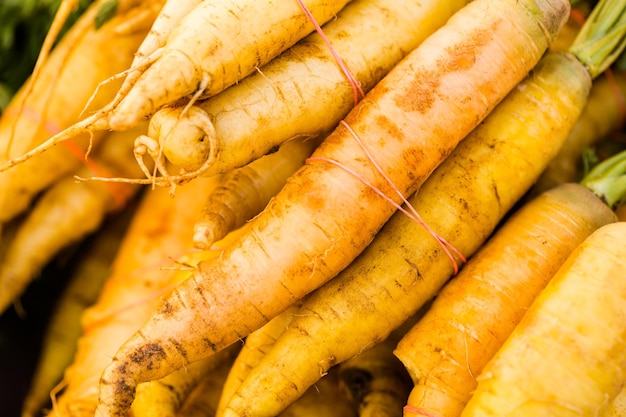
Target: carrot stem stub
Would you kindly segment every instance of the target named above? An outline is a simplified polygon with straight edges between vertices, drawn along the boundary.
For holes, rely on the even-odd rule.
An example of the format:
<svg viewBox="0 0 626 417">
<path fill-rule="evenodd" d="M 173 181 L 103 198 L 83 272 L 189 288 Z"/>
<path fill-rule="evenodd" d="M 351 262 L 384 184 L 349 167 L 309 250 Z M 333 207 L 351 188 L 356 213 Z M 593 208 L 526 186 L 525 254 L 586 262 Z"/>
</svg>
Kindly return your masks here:
<svg viewBox="0 0 626 417">
<path fill-rule="evenodd" d="M 214 261 L 202 263 L 190 278 L 178 286 L 140 330 L 121 347 L 103 373 L 100 383 L 100 400 L 95 416 L 126 416 L 139 382 L 154 380 L 218 351 L 239 340 L 336 275 L 359 255 L 396 209 L 359 180 L 339 167 L 317 160 L 306 164 L 294 174 L 261 214 L 249 223 L 250 230 Z M 458 12 L 391 71 L 346 117 L 346 121 L 371 153 L 376 155 L 378 164 L 402 195 L 412 194 L 451 152 L 529 72 L 542 56 L 568 17 L 569 1 L 474 0 Z M 400 203 L 400 198 L 373 166 L 345 126 L 341 125 L 316 150 L 312 156 L 334 160 L 352 169 L 367 181 Z"/>
</svg>

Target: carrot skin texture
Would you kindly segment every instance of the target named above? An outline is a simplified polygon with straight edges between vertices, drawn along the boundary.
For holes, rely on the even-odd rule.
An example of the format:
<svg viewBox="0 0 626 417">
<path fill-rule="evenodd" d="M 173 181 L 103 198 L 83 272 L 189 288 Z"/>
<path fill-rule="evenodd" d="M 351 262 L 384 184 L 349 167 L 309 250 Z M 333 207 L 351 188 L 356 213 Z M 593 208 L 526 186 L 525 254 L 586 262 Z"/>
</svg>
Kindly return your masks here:
<svg viewBox="0 0 626 417">
<path fill-rule="evenodd" d="M 252 409 L 271 409 L 276 391 L 283 397 L 295 397 L 318 379 L 320 374 L 336 363 L 345 361 L 372 344 L 382 340 L 436 294 L 453 273 L 451 262 L 428 232 L 401 213 L 396 213 L 385 225 L 361 255 L 331 281 L 311 294 L 288 329 L 242 385 L 237 399 L 233 398 L 230 405 L 235 414 L 243 414 Z M 592 82 L 587 72 L 570 54 L 552 53 L 545 56 L 525 79 L 459 145 L 409 201 L 427 224 L 467 257 L 474 253 L 494 230 L 498 223 L 531 186 L 550 160 L 558 151 L 581 112 Z M 550 94 L 557 87 L 559 94 Z"/>
<path fill-rule="evenodd" d="M 536 299 L 508 339 L 478 377 L 478 385 L 461 416 L 565 416 L 600 415 L 610 402 L 621 390 L 626 377 L 623 365 L 626 361 L 626 319 L 624 311 L 626 296 L 626 281 L 620 278 L 626 276 L 626 222 L 617 222 L 603 226 L 586 239 L 569 257 Z"/>
<path fill-rule="evenodd" d="M 185 138 L 203 139 L 204 143 L 215 148 L 215 159 L 203 175 L 218 174 L 248 163 L 295 136 L 313 137 L 331 131 L 354 106 L 354 91 L 321 37 L 316 33 L 307 37 L 253 74 L 214 97 L 197 103 L 193 106 L 197 111 L 182 115 L 183 107 L 162 108 L 151 117 L 149 136 L 161 143 L 165 157 L 174 164 L 188 171 L 197 170 L 206 158 L 194 162 L 190 157 L 184 164 L 176 157 Z M 390 2 L 383 0 L 352 0 L 334 19 L 323 26 L 323 30 L 334 49 L 348 68 L 364 92 L 368 92 L 397 63 L 465 4 L 467 0 L 407 2 Z M 195 117 L 205 119 L 205 124 L 194 122 Z M 212 125 L 210 130 L 204 124 Z"/>
<path fill-rule="evenodd" d="M 124 32 L 121 28 L 142 11 L 141 2 L 134 1 L 141 4 L 116 16 L 98 30 L 93 29 L 93 21 L 99 3 L 94 3 L 91 8 L 82 15 L 76 28 L 72 28 L 53 52 L 42 68 L 40 75 L 33 85 L 33 90 L 24 103 L 23 112 L 20 107 L 25 93 L 25 86 L 16 94 L 0 120 L 0 161 L 19 156 L 77 120 L 91 93 L 98 83 L 114 73 L 125 69 L 133 59 L 133 53 L 149 30 L 150 16 L 141 17 L 143 25 L 139 24 Z M 36 195 L 62 176 L 69 174 L 80 166 L 83 160 L 70 152 L 66 146 L 59 146 L 42 155 L 33 158 L 0 174 L 0 223 L 4 223 L 25 210 Z M 101 105 L 114 96 L 117 83 L 112 83 L 102 88 L 91 104 L 95 106 Z M 86 151 L 89 135 L 79 135 L 72 138 L 81 151 Z M 103 132 L 94 132 L 94 144 L 98 144 Z M 10 139 L 15 126 L 15 136 Z"/>
<path fill-rule="evenodd" d="M 408 401 L 409 407 L 442 417 L 459 416 L 476 386 L 476 376 L 500 347 L 536 297 L 572 251 L 595 230 L 606 224 L 617 221 L 615 214 L 608 206 L 583 185 L 568 183 L 544 193 L 522 206 L 470 260 L 457 277 L 445 285 L 426 314 L 404 337 L 398 344 L 395 353 L 409 371 L 415 384 Z M 405 417 L 414 416 L 419 414 L 405 411 Z"/>
<path fill-rule="evenodd" d="M 250 232 L 225 251 L 218 261 L 199 264 L 199 271 L 179 286 L 139 331 L 122 346 L 102 375 L 100 387 L 100 400 L 96 416 L 123 416 L 132 402 L 137 383 L 158 378 L 229 345 L 258 328 L 292 304 L 330 279 L 349 264 L 368 244 L 394 211 L 393 206 L 344 169 L 324 161 L 309 161 L 296 172 L 263 212 L 251 222 Z M 413 193 L 456 146 L 536 64 L 562 25 L 569 10 L 569 1 L 523 3 L 516 1 L 495 2 L 475 0 L 456 13 L 445 25 L 427 39 L 377 85 L 345 119 L 356 133 L 400 192 L 405 195 Z M 374 168 L 345 126 L 340 126 L 319 146 L 312 156 L 338 161 L 355 170 L 369 183 L 389 195 L 394 195 L 384 178 Z"/>
</svg>

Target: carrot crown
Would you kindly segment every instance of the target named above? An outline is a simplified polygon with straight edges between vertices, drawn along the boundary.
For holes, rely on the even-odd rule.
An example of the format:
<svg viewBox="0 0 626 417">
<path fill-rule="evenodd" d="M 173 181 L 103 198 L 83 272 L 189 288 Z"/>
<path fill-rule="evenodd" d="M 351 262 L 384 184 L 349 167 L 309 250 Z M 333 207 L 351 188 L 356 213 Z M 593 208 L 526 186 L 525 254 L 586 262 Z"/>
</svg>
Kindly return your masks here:
<svg viewBox="0 0 626 417">
<path fill-rule="evenodd" d="M 612 64 L 626 47 L 626 0 L 600 0 L 594 8 L 569 49 L 588 70 L 592 78 L 595 78 Z"/>
<path fill-rule="evenodd" d="M 591 169 L 583 178 L 580 183 L 589 189 L 606 203 L 613 210 L 622 204 L 626 203 L 626 151 L 622 151 L 601 162 Z"/>
</svg>

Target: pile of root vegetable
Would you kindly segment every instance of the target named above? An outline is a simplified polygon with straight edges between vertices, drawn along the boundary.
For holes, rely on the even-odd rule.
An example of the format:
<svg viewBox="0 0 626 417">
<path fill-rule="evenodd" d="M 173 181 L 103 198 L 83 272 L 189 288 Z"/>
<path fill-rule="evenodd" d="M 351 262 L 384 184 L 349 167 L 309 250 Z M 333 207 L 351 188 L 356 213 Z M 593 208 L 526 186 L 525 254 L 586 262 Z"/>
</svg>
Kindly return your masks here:
<svg viewBox="0 0 626 417">
<path fill-rule="evenodd" d="M 28 314 L 20 299 L 69 248 L 75 248 L 71 270 L 60 269 L 64 284 L 42 337 L 41 349 L 21 417 L 52 416 L 140 417 L 363 416 L 626 416 L 626 144 L 621 133 L 626 116 L 626 75 L 619 65 L 626 42 L 626 0 L 577 1 L 563 0 L 95 0 L 61 37 L 61 28 L 78 1 L 62 0 L 30 77 L 13 97 L 0 117 L 0 312 Z"/>
</svg>

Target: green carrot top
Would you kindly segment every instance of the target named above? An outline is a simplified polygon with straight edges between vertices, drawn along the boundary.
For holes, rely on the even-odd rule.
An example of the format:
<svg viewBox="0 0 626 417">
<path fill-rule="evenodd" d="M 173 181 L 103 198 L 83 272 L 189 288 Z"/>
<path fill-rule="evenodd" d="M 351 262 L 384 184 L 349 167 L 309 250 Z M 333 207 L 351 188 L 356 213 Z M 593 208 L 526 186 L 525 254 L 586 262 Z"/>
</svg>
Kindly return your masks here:
<svg viewBox="0 0 626 417">
<path fill-rule="evenodd" d="M 595 6 L 569 49 L 586 67 L 592 78 L 595 78 L 608 68 L 618 57 L 626 46 L 626 0 L 600 0 Z"/>
</svg>

